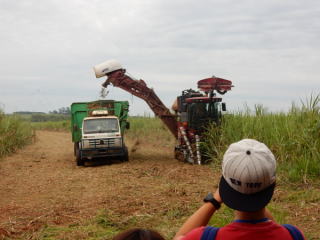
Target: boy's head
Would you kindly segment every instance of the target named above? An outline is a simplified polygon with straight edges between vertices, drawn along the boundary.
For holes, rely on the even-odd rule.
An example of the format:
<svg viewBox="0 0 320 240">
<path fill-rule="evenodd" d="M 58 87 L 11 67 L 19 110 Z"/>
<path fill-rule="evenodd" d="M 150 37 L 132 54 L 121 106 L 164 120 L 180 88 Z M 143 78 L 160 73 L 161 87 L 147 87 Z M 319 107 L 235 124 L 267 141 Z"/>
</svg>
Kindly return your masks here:
<svg viewBox="0 0 320 240">
<path fill-rule="evenodd" d="M 222 165 L 222 175 L 219 186 L 219 191 L 223 202 L 229 207 L 236 210 L 248 212 L 258 211 L 268 204 L 272 197 L 275 186 L 276 161 L 274 156 L 266 145 L 253 139 L 243 139 L 244 140 L 231 144 L 224 155 Z"/>
</svg>

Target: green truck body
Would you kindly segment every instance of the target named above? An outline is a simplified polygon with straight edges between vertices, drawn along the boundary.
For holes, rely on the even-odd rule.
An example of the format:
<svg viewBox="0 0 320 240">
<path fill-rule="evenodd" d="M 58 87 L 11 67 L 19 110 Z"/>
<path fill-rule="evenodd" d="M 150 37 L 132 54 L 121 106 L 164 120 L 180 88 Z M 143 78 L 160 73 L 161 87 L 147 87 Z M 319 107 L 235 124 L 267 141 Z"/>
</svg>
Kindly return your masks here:
<svg viewBox="0 0 320 240">
<path fill-rule="evenodd" d="M 127 122 L 129 107 L 128 101 L 98 100 L 99 101 L 87 102 L 80 102 L 72 103 L 71 108 L 71 122 L 72 140 L 74 143 L 74 152 L 76 159 L 78 165 L 84 165 L 84 161 L 99 157 L 102 158 L 117 157 L 124 161 L 128 161 L 128 151 L 123 138 L 125 129 L 130 127 L 128 122 Z"/>
</svg>

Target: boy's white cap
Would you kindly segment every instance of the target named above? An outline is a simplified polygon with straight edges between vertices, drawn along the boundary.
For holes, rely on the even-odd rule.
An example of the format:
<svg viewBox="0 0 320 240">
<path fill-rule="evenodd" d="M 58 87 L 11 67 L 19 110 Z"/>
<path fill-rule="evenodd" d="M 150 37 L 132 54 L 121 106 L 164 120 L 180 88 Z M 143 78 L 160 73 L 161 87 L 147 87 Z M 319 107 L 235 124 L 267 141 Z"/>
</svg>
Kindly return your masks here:
<svg viewBox="0 0 320 240">
<path fill-rule="evenodd" d="M 243 139 L 241 141 L 231 144 L 224 155 L 222 165 L 222 176 L 219 187 L 222 200 L 228 206 L 234 209 L 242 211 L 255 211 L 264 207 L 271 199 L 275 185 L 276 161 L 274 156 L 268 147 L 264 144 L 256 140 L 250 139 Z"/>
</svg>

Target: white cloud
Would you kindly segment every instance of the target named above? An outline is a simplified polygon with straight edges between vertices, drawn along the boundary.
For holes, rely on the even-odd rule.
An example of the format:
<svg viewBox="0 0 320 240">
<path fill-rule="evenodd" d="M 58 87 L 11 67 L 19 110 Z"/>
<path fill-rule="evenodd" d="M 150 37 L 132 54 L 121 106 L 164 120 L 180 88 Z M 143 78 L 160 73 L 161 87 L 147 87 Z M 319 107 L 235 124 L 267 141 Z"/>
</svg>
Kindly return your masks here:
<svg viewBox="0 0 320 240">
<path fill-rule="evenodd" d="M 195 88 L 197 81 L 213 74 L 233 81 L 235 86 L 234 90 L 224 96 L 230 108 L 236 108 L 246 102 L 250 104 L 261 103 L 274 110 L 291 105 L 291 101 L 304 97 L 312 92 L 320 93 L 319 73 L 320 47 L 318 42 L 320 25 L 320 4 L 316 1 L 255 1 L 251 0 L 241 1 L 230 0 L 224 1 L 159 0 L 155 1 L 140 0 L 80 1 L 64 1 L 60 0 L 42 1 L 18 1 L 0 0 L 0 53 L 0 102 L 5 105 L 6 112 L 22 110 L 48 111 L 69 105 L 74 101 L 83 101 L 96 99 L 103 80 L 94 78 L 92 66 L 111 58 L 117 58 L 133 76 L 144 79 L 158 93 L 160 98 L 170 107 L 172 100 L 186 88 Z M 142 113 L 149 111 L 147 105 L 135 98 L 131 107 L 133 113 Z M 118 89 L 113 89 L 109 97 L 131 99 L 130 95 Z"/>
</svg>

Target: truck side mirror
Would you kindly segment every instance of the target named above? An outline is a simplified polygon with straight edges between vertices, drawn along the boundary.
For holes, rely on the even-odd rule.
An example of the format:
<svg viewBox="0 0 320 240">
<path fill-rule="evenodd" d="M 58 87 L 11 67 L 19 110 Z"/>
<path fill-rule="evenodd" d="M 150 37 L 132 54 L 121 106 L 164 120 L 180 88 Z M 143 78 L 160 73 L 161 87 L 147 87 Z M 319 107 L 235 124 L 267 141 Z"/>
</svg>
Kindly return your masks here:
<svg viewBox="0 0 320 240">
<path fill-rule="evenodd" d="M 226 111 L 226 103 L 223 102 L 222 105 L 222 111 Z"/>
<path fill-rule="evenodd" d="M 79 129 L 79 128 L 75 123 L 73 126 L 73 131 L 78 131 Z"/>
<path fill-rule="evenodd" d="M 130 129 L 130 123 L 128 122 L 126 122 L 126 129 Z"/>
</svg>

